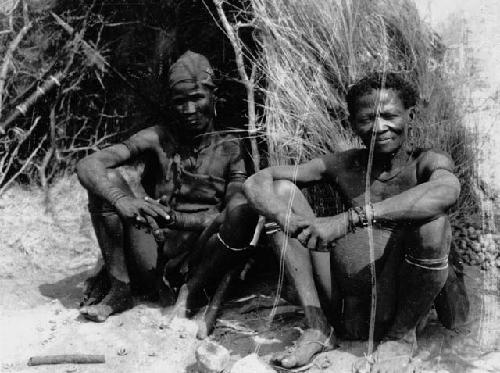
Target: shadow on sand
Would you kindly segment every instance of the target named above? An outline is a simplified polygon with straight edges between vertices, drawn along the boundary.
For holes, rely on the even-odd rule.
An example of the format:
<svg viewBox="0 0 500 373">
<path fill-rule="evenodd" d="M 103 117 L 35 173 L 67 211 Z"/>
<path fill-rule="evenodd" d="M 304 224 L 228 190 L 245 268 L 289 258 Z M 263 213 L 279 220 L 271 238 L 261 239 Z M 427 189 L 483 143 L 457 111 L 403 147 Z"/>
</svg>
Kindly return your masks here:
<svg viewBox="0 0 500 373">
<path fill-rule="evenodd" d="M 53 283 L 47 283 L 39 285 L 39 290 L 42 295 L 54 299 L 58 299 L 64 307 L 71 309 L 78 309 L 83 296 L 83 282 L 94 272 L 91 270 L 86 270 L 62 279 Z"/>
</svg>

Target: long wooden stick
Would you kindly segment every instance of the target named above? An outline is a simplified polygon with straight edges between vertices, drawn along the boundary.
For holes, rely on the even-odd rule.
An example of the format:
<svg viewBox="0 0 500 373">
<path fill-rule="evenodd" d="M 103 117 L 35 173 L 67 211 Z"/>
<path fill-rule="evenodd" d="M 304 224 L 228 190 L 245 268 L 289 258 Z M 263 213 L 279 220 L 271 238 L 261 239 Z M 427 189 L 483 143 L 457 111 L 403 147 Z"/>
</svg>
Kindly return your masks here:
<svg viewBox="0 0 500 373">
<path fill-rule="evenodd" d="M 222 6 L 225 0 L 213 0 L 214 4 L 216 8 L 221 22 L 225 32 L 234 50 L 236 65 L 241 79 L 246 89 L 247 95 L 248 119 L 247 127 L 250 139 L 252 154 L 252 158 L 254 166 L 254 170 L 258 171 L 260 167 L 260 155 L 255 137 L 257 134 L 255 104 L 255 66 L 252 67 L 250 78 L 246 72 L 243 57 L 243 50 L 242 43 L 235 30 L 236 26 L 231 25 L 226 16 Z"/>
<path fill-rule="evenodd" d="M 27 365 L 30 366 L 46 365 L 57 364 L 92 364 L 105 363 L 105 355 L 73 354 L 66 354 L 62 355 L 43 355 L 30 357 Z"/>
</svg>

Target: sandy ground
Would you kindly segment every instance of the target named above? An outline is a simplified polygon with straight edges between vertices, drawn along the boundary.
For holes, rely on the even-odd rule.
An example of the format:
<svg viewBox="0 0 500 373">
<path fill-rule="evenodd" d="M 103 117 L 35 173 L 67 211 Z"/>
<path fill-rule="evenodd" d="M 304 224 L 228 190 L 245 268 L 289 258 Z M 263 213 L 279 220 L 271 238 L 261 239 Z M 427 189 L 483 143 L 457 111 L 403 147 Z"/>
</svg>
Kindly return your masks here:
<svg viewBox="0 0 500 373">
<path fill-rule="evenodd" d="M 51 191 L 49 210 L 44 203 L 44 194 L 38 191 L 13 188 L 0 199 L 0 245 L 2 252 L 0 259 L 0 372 L 195 372 L 195 350 L 200 342 L 194 338 L 193 323 L 178 324 L 174 329 L 163 329 L 162 324 L 169 310 L 163 311 L 154 304 L 138 300 L 135 308 L 117 316 L 113 316 L 104 324 L 90 323 L 79 316 L 78 307 L 84 279 L 91 273 L 98 257 L 97 246 L 85 208 L 86 196 L 73 177 L 58 182 Z M 417 355 L 422 371 L 443 372 L 500 372 L 500 326 L 497 272 L 482 272 L 470 266 L 467 270 L 467 283 L 471 299 L 472 310 L 470 322 L 458 331 L 445 330 L 434 317 L 419 337 L 419 349 Z M 270 308 L 262 308 L 274 290 L 275 282 L 271 280 L 271 286 L 250 287 L 247 282 L 237 288 L 247 290 L 233 294 L 233 298 L 251 297 L 246 300 L 229 302 L 219 320 L 211 338 L 228 348 L 233 362 L 253 352 L 257 352 L 265 362 L 272 353 L 287 348 L 300 334 L 302 315 L 300 308 L 290 305 L 281 307 L 273 322 L 269 321 Z M 341 341 L 339 349 L 319 355 L 304 372 L 351 372 L 353 362 L 367 353 L 367 343 Z M 66 365 L 31 367 L 27 366 L 28 357 L 36 355 L 73 353 L 104 354 L 107 363 L 96 365 Z"/>
</svg>

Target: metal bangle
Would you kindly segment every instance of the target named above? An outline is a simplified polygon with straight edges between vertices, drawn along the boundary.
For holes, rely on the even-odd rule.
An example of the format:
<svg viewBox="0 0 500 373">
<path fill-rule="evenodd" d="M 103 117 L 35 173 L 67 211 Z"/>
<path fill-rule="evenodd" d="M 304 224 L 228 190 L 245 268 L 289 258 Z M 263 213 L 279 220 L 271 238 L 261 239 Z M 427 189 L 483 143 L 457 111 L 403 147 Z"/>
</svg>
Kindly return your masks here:
<svg viewBox="0 0 500 373">
<path fill-rule="evenodd" d="M 246 250 L 249 247 L 247 246 L 240 248 L 235 248 L 228 245 L 222 238 L 219 232 L 216 235 L 216 236 L 218 239 L 228 250 L 235 251 L 237 252 Z"/>
</svg>

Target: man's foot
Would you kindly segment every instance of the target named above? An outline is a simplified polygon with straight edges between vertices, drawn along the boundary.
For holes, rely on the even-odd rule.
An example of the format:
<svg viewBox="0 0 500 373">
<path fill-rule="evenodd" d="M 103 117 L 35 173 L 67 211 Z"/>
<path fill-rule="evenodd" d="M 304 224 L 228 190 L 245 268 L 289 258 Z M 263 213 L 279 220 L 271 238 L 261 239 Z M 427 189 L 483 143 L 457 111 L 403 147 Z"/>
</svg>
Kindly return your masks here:
<svg viewBox="0 0 500 373">
<path fill-rule="evenodd" d="M 85 306 L 80 309 L 80 313 L 87 319 L 97 322 L 103 322 L 112 314 L 122 312 L 133 307 L 133 301 L 129 284 L 113 279 L 111 287 L 107 295 L 103 298 L 101 302 L 95 305 Z"/>
<path fill-rule="evenodd" d="M 376 373 L 399 373 L 412 372 L 414 368 L 411 364 L 411 360 L 415 346 L 415 344 L 400 340 L 388 340 L 380 343 L 371 361 L 365 358 L 361 359 L 355 363 L 354 371 L 357 373 L 363 373 L 367 372 Z"/>
<path fill-rule="evenodd" d="M 106 295 L 109 291 L 110 283 L 108 275 L 104 267 L 99 270 L 97 274 L 86 279 L 84 283 L 84 289 L 83 291 L 84 295 L 82 300 L 80 303 L 80 307 L 88 306 L 96 304 L 100 302 Z"/>
<path fill-rule="evenodd" d="M 317 329 L 307 329 L 302 335 L 296 343 L 295 347 L 289 352 L 285 352 L 275 355 L 271 360 L 272 363 L 288 369 L 302 366 L 308 364 L 317 353 L 332 350 L 335 346 L 335 336 L 332 328 L 330 333 L 325 333 Z"/>
</svg>

